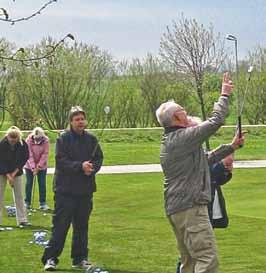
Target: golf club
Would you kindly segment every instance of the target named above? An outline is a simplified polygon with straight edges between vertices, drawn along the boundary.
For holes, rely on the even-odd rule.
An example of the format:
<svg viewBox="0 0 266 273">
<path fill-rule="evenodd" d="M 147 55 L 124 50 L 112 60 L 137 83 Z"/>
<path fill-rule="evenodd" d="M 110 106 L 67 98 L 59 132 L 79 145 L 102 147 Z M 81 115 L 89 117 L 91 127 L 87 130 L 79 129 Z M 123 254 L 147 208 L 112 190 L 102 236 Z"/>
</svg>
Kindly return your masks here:
<svg viewBox="0 0 266 273">
<path fill-rule="evenodd" d="M 236 37 L 230 34 L 229 33 L 226 37 L 227 40 L 232 41 L 234 42 L 235 48 L 235 58 L 236 72 L 236 76 L 237 94 L 237 108 L 238 126 L 237 125 L 238 129 L 239 138 L 243 137 L 242 136 L 242 124 L 240 109 L 240 98 L 239 81 L 239 73 L 238 56 L 238 42 Z"/>
<path fill-rule="evenodd" d="M 30 211 L 34 213 L 36 212 L 36 209 L 34 209 L 34 204 L 35 190 L 36 179 L 37 177 L 35 174 L 33 177 L 33 188 L 32 192 L 33 190 L 32 194 L 31 207 Z"/>
<path fill-rule="evenodd" d="M 103 135 L 104 130 L 107 125 L 107 124 L 109 120 L 109 116 L 110 118 L 109 114 L 111 110 L 110 105 L 109 107 L 108 105 L 104 107 L 105 119 L 105 121 L 98 137 L 98 141 L 92 153 L 92 158 L 94 157 L 100 141 Z"/>
<path fill-rule="evenodd" d="M 246 97 L 247 91 L 248 93 L 249 85 L 251 78 L 252 72 L 254 68 L 253 66 L 250 66 L 247 72 L 248 74 L 246 81 L 245 91 L 244 92 L 242 103 L 240 109 L 240 115 L 242 115 L 243 110 Z"/>
</svg>

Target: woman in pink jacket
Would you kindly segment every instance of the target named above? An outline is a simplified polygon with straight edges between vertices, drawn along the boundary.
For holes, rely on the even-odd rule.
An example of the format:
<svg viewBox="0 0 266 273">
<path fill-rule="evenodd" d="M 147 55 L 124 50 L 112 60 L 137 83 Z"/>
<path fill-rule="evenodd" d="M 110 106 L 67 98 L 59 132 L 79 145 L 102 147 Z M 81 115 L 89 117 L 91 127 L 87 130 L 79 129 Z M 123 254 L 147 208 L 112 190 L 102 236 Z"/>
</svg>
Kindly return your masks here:
<svg viewBox="0 0 266 273">
<path fill-rule="evenodd" d="M 28 210 L 31 206 L 31 198 L 34 178 L 36 175 L 38 179 L 39 191 L 39 195 L 40 209 L 45 210 L 50 209 L 46 203 L 46 181 L 47 165 L 49 149 L 49 138 L 45 134 L 43 129 L 37 126 L 27 138 L 26 143 L 28 144 L 29 152 L 29 158 L 25 166 L 26 176 L 26 194 L 25 203 Z"/>
</svg>

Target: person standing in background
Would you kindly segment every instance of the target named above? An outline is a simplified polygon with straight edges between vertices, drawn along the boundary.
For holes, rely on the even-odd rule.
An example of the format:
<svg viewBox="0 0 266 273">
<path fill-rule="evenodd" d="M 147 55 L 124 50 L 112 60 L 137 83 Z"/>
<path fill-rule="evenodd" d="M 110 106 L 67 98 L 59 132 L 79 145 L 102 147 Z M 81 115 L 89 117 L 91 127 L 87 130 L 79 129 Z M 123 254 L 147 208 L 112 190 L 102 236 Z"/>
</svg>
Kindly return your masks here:
<svg viewBox="0 0 266 273">
<path fill-rule="evenodd" d="M 22 181 L 23 167 L 28 159 L 29 155 L 27 143 L 22 139 L 22 134 L 19 128 L 13 126 L 8 129 L 6 134 L 4 138 L 0 141 L 0 225 L 2 221 L 2 211 L 4 200 L 4 194 L 7 181 L 8 181 L 13 191 L 13 197 L 16 208 L 16 216 L 17 224 L 21 227 L 30 225 L 27 220 L 27 216 L 26 209 L 24 204 L 23 195 L 23 188 Z"/>
<path fill-rule="evenodd" d="M 73 268 L 86 269 L 92 266 L 89 260 L 88 241 L 88 227 L 90 215 L 93 207 L 93 195 L 96 190 L 96 181 L 95 176 L 102 166 L 103 158 L 103 153 L 96 137 L 89 133 L 85 130 L 87 123 L 86 118 L 86 114 L 80 106 L 75 106 L 71 108 L 69 115 L 70 129 L 66 131 L 57 139 L 55 156 L 56 162 L 56 166 L 54 180 L 54 191 L 55 209 L 53 219 L 53 225 L 51 238 L 46 246 L 42 259 L 45 271 L 54 271 L 59 261 L 59 257 L 63 250 L 67 234 L 71 224 L 73 228 L 71 254 Z"/>
<path fill-rule="evenodd" d="M 31 208 L 32 189 L 34 181 L 34 177 L 37 176 L 38 180 L 39 190 L 39 202 L 41 210 L 48 210 L 49 206 L 46 203 L 46 182 L 47 166 L 49 150 L 49 138 L 45 134 L 44 130 L 39 127 L 35 127 L 30 135 L 27 137 L 26 142 L 28 144 L 29 152 L 29 158 L 25 165 L 26 179 L 25 196 L 26 196 L 25 200 L 26 208 L 29 209 Z"/>
</svg>

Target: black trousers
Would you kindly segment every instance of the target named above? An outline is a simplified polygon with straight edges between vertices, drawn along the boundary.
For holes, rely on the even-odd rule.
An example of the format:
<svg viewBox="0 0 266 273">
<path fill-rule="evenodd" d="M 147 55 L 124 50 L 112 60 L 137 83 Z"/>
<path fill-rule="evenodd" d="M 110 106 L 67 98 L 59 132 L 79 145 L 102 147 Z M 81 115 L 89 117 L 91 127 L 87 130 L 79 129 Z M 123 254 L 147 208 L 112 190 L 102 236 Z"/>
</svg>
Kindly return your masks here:
<svg viewBox="0 0 266 273">
<path fill-rule="evenodd" d="M 54 197 L 55 205 L 55 210 L 53 218 L 53 223 L 51 239 L 49 240 L 48 244 L 45 249 L 42 259 L 44 265 L 48 259 L 53 258 L 57 264 L 59 262 L 58 258 L 63 251 L 64 245 L 70 225 L 71 223 L 73 228 L 72 241 L 71 257 L 74 264 L 78 263 L 82 260 L 88 258 L 88 227 L 89 217 L 91 213 L 92 209 L 92 196 L 78 196 L 64 195 L 57 192 Z"/>
</svg>

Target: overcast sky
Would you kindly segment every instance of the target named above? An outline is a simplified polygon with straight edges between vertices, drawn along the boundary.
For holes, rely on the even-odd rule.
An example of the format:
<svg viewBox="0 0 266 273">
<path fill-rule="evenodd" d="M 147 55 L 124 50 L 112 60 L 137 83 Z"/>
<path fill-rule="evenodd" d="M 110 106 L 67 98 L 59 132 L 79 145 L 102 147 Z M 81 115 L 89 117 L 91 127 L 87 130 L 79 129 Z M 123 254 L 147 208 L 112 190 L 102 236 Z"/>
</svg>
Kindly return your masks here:
<svg viewBox="0 0 266 273">
<path fill-rule="evenodd" d="M 207 27 L 209 23 L 213 23 L 215 31 L 224 35 L 231 33 L 238 37 L 240 57 L 244 57 L 248 52 L 258 45 L 265 46 L 266 42 L 266 0 L 232 0 L 228 1 L 206 0 L 109 0 L 59 0 L 45 9 L 42 14 L 28 21 L 18 23 L 12 26 L 8 23 L 0 22 L 0 35 L 15 43 L 19 47 L 38 42 L 44 37 L 49 36 L 59 39 L 69 32 L 76 36 L 75 40 L 97 45 L 101 48 L 107 50 L 113 55 L 118 58 L 143 57 L 147 52 L 158 53 L 160 39 L 167 25 L 171 26 L 172 20 L 176 20 L 182 12 L 186 17 L 195 19 Z M 0 7 L 7 9 L 11 18 L 27 16 L 37 10 L 48 1 L 44 0 L 0 0 Z"/>
</svg>

